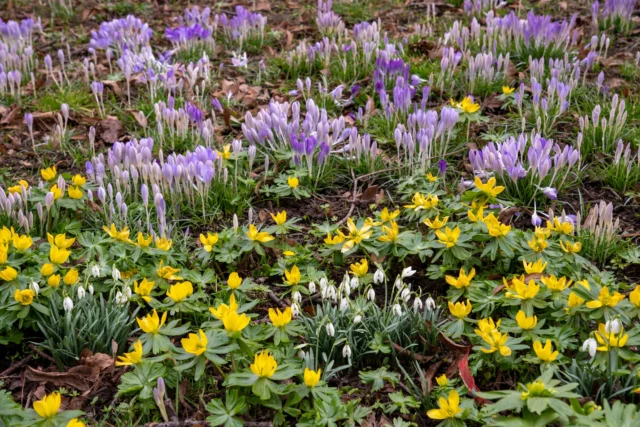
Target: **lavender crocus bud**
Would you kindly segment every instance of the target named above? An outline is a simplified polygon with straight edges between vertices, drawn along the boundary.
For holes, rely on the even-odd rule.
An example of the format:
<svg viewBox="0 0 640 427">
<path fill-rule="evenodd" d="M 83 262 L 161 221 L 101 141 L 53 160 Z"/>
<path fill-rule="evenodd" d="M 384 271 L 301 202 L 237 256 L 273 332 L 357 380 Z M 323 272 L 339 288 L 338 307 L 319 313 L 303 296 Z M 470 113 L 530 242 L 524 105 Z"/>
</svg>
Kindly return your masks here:
<svg viewBox="0 0 640 427">
<path fill-rule="evenodd" d="M 69 105 L 65 103 L 61 104 L 61 111 L 64 119 L 66 122 L 69 118 L 70 108 L 69 110 Z"/>
<path fill-rule="evenodd" d="M 30 132 L 32 132 L 33 128 L 33 117 L 32 113 L 27 113 L 24 115 L 24 119 L 25 123 L 29 129 Z"/>
<path fill-rule="evenodd" d="M 542 189 L 543 194 L 548 198 L 551 200 L 556 200 L 557 198 L 557 191 L 555 188 L 551 187 L 546 187 Z"/>
<path fill-rule="evenodd" d="M 52 192 L 48 192 L 45 197 L 45 205 L 48 211 L 49 210 L 50 210 L 53 205 L 55 198 L 54 200 L 54 195 Z"/>
</svg>

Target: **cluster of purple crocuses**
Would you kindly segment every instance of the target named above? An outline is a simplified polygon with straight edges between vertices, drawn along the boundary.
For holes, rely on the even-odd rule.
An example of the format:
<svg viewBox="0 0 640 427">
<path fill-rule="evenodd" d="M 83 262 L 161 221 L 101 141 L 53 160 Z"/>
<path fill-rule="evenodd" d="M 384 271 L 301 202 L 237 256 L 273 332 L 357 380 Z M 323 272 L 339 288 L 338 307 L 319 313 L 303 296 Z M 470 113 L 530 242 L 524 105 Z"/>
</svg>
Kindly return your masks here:
<svg viewBox="0 0 640 427">
<path fill-rule="evenodd" d="M 260 42 L 264 41 L 267 18 L 258 13 L 251 12 L 240 5 L 235 7 L 235 16 L 229 17 L 224 13 L 216 16 L 218 24 L 227 38 L 236 42 L 241 50 L 245 40 L 256 40 Z"/>
<path fill-rule="evenodd" d="M 320 33 L 324 36 L 341 35 L 345 30 L 345 25 L 341 17 L 332 10 L 332 0 L 318 0 L 318 8 L 316 20 L 316 24 Z"/>
<path fill-rule="evenodd" d="M 40 20 L 35 21 L 31 18 L 25 19 L 19 22 L 11 20 L 6 22 L 0 18 L 0 95 L 8 94 L 18 99 L 21 93 L 21 85 L 23 81 L 28 81 L 29 72 L 31 75 L 31 80 L 35 80 L 32 71 L 37 67 L 37 60 L 34 56 L 33 41 L 33 33 L 42 29 Z M 27 78 L 23 78 L 24 73 Z"/>
<path fill-rule="evenodd" d="M 173 44 L 176 49 L 187 48 L 191 48 L 198 45 L 208 46 L 212 48 L 216 46 L 213 38 L 213 34 L 217 27 L 217 19 L 214 19 L 212 24 L 210 21 L 210 8 L 201 9 L 196 6 L 185 9 L 184 14 L 178 18 L 179 27 L 173 28 L 167 28 L 165 31 L 166 38 Z"/>
</svg>

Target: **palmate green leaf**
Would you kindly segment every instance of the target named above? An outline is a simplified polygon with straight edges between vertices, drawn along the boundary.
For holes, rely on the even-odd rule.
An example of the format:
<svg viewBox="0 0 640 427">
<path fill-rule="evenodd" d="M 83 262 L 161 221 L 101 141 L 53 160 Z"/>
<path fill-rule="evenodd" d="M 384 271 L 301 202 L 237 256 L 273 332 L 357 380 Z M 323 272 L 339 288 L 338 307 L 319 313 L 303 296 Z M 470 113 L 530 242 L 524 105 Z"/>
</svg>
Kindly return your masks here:
<svg viewBox="0 0 640 427">
<path fill-rule="evenodd" d="M 373 371 L 360 372 L 359 376 L 362 381 L 366 384 L 372 384 L 372 392 L 379 390 L 384 386 L 385 380 L 395 386 L 399 380 L 399 375 L 394 372 L 389 372 L 386 367 L 383 367 Z"/>
<path fill-rule="evenodd" d="M 483 393 L 478 393 L 478 396 L 487 399 L 494 399 L 499 396 L 498 393 L 508 393 L 508 394 L 495 403 L 483 408 L 483 415 L 490 416 L 505 411 L 520 411 L 525 403 L 521 398 L 519 392 L 487 392 Z"/>
<path fill-rule="evenodd" d="M 144 361 L 141 364 L 135 365 L 135 369 L 131 372 L 128 372 L 123 375 L 118 386 L 118 396 L 132 394 L 137 392 L 140 399 L 148 399 L 152 397 L 153 389 L 157 383 L 158 379 L 166 374 L 166 369 L 163 364 Z"/>
<path fill-rule="evenodd" d="M 235 390 L 227 390 L 225 394 L 225 402 L 223 403 L 221 399 L 215 399 L 209 402 L 205 407 L 207 411 L 212 414 L 205 420 L 214 426 L 235 427 L 242 427 L 245 423 L 240 419 L 234 416 L 246 413 L 248 406 L 246 402 L 246 397 L 242 396 L 238 396 L 238 391 L 234 389 Z"/>
<path fill-rule="evenodd" d="M 239 373 L 230 373 L 225 380 L 223 385 L 226 387 L 240 386 L 245 387 L 251 386 L 257 381 L 259 377 L 251 372 L 241 372 Z"/>
</svg>

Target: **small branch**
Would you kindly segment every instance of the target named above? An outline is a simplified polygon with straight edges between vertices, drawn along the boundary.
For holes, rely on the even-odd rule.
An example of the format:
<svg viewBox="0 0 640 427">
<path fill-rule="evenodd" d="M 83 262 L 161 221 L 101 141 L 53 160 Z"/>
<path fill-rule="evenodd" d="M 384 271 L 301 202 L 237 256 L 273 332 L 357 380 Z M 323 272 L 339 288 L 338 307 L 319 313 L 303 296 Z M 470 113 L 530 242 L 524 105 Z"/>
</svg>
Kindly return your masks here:
<svg viewBox="0 0 640 427">
<path fill-rule="evenodd" d="M 288 306 L 284 301 L 277 296 L 274 292 L 270 291 L 267 294 L 273 302 L 274 302 L 279 305 L 281 309 L 286 309 Z"/>
<path fill-rule="evenodd" d="M 56 363 L 55 359 L 40 350 L 33 344 L 29 344 L 29 348 L 40 356 L 40 357 L 53 363 Z"/>
<path fill-rule="evenodd" d="M 145 427 L 209 427 L 211 424 L 205 421 L 189 420 L 185 420 L 181 421 L 174 421 L 155 423 L 149 423 L 145 424 Z M 272 422 L 257 422 L 243 421 L 243 427 L 273 427 Z"/>
<path fill-rule="evenodd" d="M 29 355 L 20 361 L 12 365 L 8 368 L 2 372 L 0 373 L 0 377 L 5 377 L 17 370 L 21 368 L 26 364 L 34 357 L 33 354 L 29 354 Z"/>
</svg>

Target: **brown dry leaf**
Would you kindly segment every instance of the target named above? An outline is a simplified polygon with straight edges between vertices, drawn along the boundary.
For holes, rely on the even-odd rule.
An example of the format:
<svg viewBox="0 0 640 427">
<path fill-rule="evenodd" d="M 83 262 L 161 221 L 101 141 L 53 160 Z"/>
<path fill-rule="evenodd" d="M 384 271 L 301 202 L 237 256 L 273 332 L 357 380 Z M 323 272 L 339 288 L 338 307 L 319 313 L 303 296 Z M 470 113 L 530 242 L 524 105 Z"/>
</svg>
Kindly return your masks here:
<svg viewBox="0 0 640 427">
<path fill-rule="evenodd" d="M 372 185 L 367 188 L 359 197 L 360 201 L 364 202 L 368 202 L 369 201 L 374 200 L 375 197 L 378 191 L 378 186 L 376 185 Z"/>
<path fill-rule="evenodd" d="M 557 3 L 560 8 L 564 10 L 567 10 L 567 3 L 565 1 L 561 1 Z"/>
<path fill-rule="evenodd" d="M 15 120 L 19 119 L 20 107 L 16 106 L 15 106 L 10 112 L 5 115 L 4 116 L 0 122 L 0 124 L 9 124 L 15 121 Z"/>
<path fill-rule="evenodd" d="M 116 97 L 120 97 L 122 95 L 122 91 L 120 87 L 116 81 L 110 80 L 105 80 L 101 82 L 103 83 L 103 85 L 112 91 Z"/>
<path fill-rule="evenodd" d="M 123 131 L 124 127 L 122 123 L 119 119 L 115 117 L 109 116 L 98 123 L 96 130 L 97 137 L 105 143 L 112 144 L 118 141 L 120 135 Z"/>
<path fill-rule="evenodd" d="M 102 353 L 97 353 L 83 359 L 82 360 L 82 364 L 86 366 L 96 367 L 103 371 L 114 366 L 114 359 L 110 356 L 106 354 Z"/>
<path fill-rule="evenodd" d="M 511 220 L 511 219 L 516 213 L 520 211 L 520 207 L 511 207 L 509 208 L 504 209 L 499 213 L 498 218 L 499 222 L 503 223 L 504 224 L 508 224 Z"/>
<path fill-rule="evenodd" d="M 24 375 L 26 379 L 36 382 L 51 382 L 57 387 L 66 387 L 81 391 L 85 391 L 90 389 L 96 384 L 99 379 L 100 368 L 80 365 L 69 369 L 67 372 L 45 372 L 37 370 L 27 365 Z"/>
<path fill-rule="evenodd" d="M 265 209 L 261 209 L 258 214 L 258 217 L 260 221 L 264 223 L 270 216 L 270 212 L 269 211 Z"/>
<path fill-rule="evenodd" d="M 148 124 L 147 119 L 143 112 L 139 111 L 132 111 L 131 113 L 138 124 L 145 130 Z"/>
</svg>

